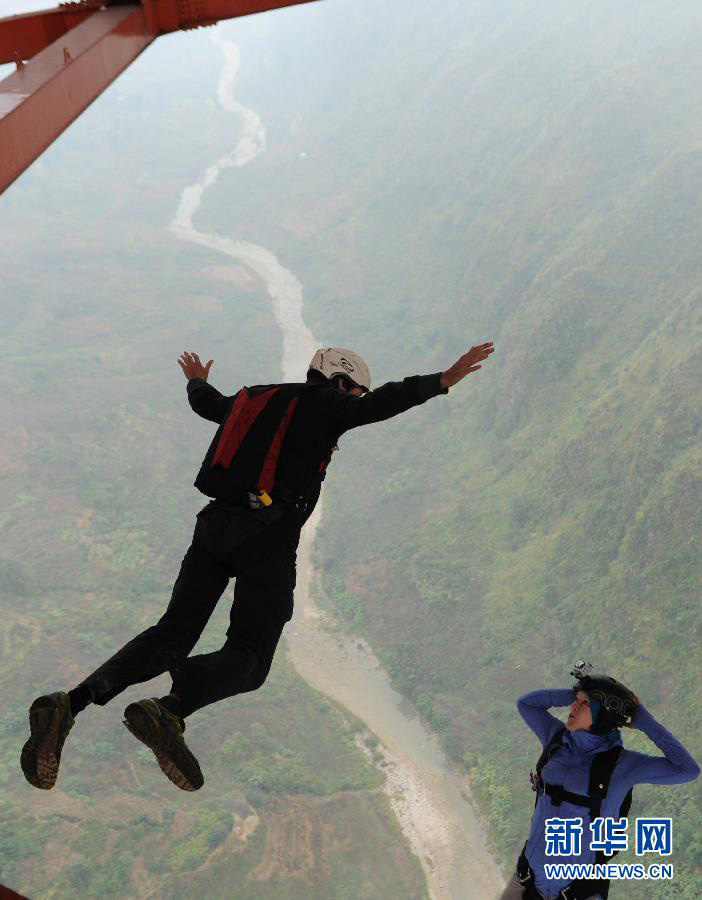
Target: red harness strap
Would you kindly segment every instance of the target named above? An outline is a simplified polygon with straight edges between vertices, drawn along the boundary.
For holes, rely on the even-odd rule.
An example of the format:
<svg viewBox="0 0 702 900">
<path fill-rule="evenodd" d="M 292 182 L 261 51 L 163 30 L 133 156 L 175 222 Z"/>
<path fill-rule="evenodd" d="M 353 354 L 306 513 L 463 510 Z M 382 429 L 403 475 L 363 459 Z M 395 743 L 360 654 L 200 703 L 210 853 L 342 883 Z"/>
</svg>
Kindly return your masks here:
<svg viewBox="0 0 702 900">
<path fill-rule="evenodd" d="M 235 454 L 245 437 L 251 426 L 278 388 L 263 393 L 251 398 L 246 388 L 242 388 L 237 395 L 218 443 L 211 465 L 221 464 L 224 468 L 228 468 Z"/>
<path fill-rule="evenodd" d="M 280 423 L 266 456 L 257 484 L 257 489 L 268 492 L 272 492 L 275 479 L 275 475 L 282 442 L 290 423 L 291 418 L 298 402 L 299 397 L 294 397 L 291 401 Z"/>
</svg>

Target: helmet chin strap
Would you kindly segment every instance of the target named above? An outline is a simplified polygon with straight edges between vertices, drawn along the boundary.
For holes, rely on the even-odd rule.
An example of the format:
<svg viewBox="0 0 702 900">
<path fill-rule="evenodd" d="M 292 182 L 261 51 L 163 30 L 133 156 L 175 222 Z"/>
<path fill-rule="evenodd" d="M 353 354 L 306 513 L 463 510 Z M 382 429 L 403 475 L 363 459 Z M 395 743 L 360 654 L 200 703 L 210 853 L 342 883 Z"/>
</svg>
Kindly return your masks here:
<svg viewBox="0 0 702 900">
<path fill-rule="evenodd" d="M 359 387 L 351 379 L 341 375 L 336 375 L 331 379 L 331 383 L 339 390 L 343 392 L 350 392 L 355 387 Z"/>
</svg>

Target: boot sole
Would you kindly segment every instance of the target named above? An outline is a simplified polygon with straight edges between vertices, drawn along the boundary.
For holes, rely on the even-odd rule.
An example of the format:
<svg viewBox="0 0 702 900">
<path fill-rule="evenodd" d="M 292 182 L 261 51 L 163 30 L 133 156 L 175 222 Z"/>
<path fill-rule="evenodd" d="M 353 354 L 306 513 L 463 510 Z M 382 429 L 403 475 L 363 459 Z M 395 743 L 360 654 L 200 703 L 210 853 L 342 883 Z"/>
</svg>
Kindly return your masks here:
<svg viewBox="0 0 702 900">
<path fill-rule="evenodd" d="M 179 753 L 180 759 L 175 759 L 166 755 L 162 748 L 163 740 L 161 730 L 158 723 L 146 709 L 138 703 L 132 703 L 125 710 L 123 723 L 133 736 L 152 750 L 162 771 L 170 781 L 182 790 L 192 792 L 201 788 L 204 782 L 197 760 L 187 748 Z"/>
<path fill-rule="evenodd" d="M 51 738 L 52 730 L 58 732 L 58 711 L 56 707 L 50 706 L 44 706 L 30 711 L 29 715 L 30 725 L 30 737 L 23 747 L 21 754 L 21 767 L 27 781 L 38 789 L 47 790 L 53 788 L 56 782 L 59 768 L 59 761 L 52 747 L 46 746 L 47 740 Z"/>
</svg>

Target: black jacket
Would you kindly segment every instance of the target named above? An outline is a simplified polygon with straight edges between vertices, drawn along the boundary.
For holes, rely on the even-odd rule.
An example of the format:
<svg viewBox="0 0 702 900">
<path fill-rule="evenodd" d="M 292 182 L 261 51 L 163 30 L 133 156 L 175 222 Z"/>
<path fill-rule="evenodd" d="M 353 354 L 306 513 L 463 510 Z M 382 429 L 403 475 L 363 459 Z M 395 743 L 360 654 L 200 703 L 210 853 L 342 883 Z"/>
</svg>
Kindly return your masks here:
<svg viewBox="0 0 702 900">
<path fill-rule="evenodd" d="M 448 389 L 442 389 L 439 382 L 440 373 L 430 375 L 406 377 L 402 382 L 389 382 L 361 397 L 340 391 L 321 376 L 312 375 L 304 385 L 281 447 L 276 472 L 276 482 L 288 490 L 308 498 L 308 514 L 316 502 L 327 462 L 340 436 L 352 428 L 388 419 L 443 393 L 448 393 Z M 204 379 L 194 378 L 187 382 L 188 399 L 193 411 L 204 418 L 221 425 L 226 418 L 236 395 L 224 396 Z M 214 437 L 194 485 L 207 496 L 236 503 L 243 486 L 236 483 L 236 473 L 233 466 L 223 480 L 221 471 L 214 478 L 210 463 L 222 428 Z M 275 385 L 249 387 L 252 395 L 268 390 Z"/>
</svg>

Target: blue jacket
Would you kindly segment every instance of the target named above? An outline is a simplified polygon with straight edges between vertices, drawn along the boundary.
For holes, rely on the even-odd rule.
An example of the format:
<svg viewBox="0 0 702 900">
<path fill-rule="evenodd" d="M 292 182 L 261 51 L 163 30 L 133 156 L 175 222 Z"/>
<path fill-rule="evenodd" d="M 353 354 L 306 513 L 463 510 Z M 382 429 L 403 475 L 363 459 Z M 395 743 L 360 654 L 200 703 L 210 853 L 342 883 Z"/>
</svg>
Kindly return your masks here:
<svg viewBox="0 0 702 900">
<path fill-rule="evenodd" d="M 545 879 L 544 863 L 595 863 L 595 853 L 590 848 L 589 809 L 564 802 L 555 808 L 548 795 L 540 792 L 534 812 L 526 848 L 526 856 L 535 875 L 536 887 L 544 894 L 556 894 L 569 882 Z M 679 741 L 660 725 L 641 704 L 632 716 L 632 723 L 664 753 L 663 758 L 622 749 L 613 772 L 607 795 L 601 807 L 600 816 L 617 818 L 622 801 L 631 787 L 639 783 L 661 784 L 678 784 L 693 780 L 700 774 L 700 767 Z M 595 735 L 585 731 L 564 734 L 562 746 L 555 750 L 542 771 L 542 779 L 549 783 L 563 785 L 566 790 L 579 795 L 588 795 L 590 765 L 595 755 L 614 745 L 606 736 Z M 546 710 L 552 707 L 566 707 L 573 702 L 576 693 L 572 688 L 560 690 L 539 690 L 522 695 L 516 703 L 519 713 L 544 746 L 564 723 Z M 572 856 L 545 857 L 545 820 L 554 817 L 583 819 L 581 854 Z M 614 744 L 621 744 L 621 737 L 617 734 Z"/>
</svg>

